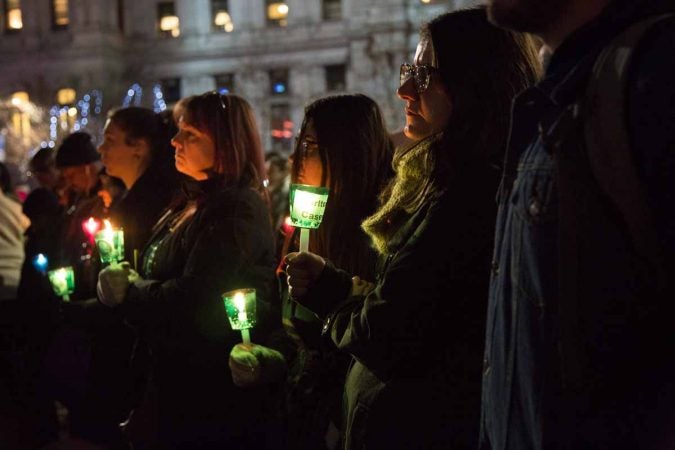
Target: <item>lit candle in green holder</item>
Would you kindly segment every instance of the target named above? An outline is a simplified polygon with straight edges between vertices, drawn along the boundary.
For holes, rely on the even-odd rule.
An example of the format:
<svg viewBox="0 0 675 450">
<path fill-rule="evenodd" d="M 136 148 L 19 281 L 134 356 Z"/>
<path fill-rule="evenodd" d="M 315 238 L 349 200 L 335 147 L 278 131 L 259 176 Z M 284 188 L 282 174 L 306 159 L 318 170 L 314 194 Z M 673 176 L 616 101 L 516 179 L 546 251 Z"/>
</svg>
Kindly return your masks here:
<svg viewBox="0 0 675 450">
<path fill-rule="evenodd" d="M 100 256 L 102 263 L 115 263 L 122 260 L 124 257 L 124 235 L 122 229 L 114 229 L 109 220 L 105 219 L 104 222 L 105 226 L 102 230 L 96 233 L 95 240 Z"/>
<path fill-rule="evenodd" d="M 66 302 L 70 301 L 69 295 L 74 292 L 74 272 L 72 267 L 68 266 L 55 269 L 48 272 L 48 277 L 52 287 L 56 295 L 61 297 Z"/>
<path fill-rule="evenodd" d="M 315 229 L 319 227 L 322 221 L 328 197 L 329 191 L 328 187 L 321 187 L 298 184 L 292 184 L 290 188 L 290 214 L 292 226 L 301 228 L 300 241 L 300 251 L 308 251 L 309 237 L 309 229 Z"/>
<path fill-rule="evenodd" d="M 233 330 L 240 330 L 242 335 L 242 339 L 245 344 L 250 344 L 250 338 L 249 329 L 254 327 L 256 322 L 256 293 L 255 289 L 239 289 L 223 293 L 222 297 L 230 324 Z"/>
</svg>

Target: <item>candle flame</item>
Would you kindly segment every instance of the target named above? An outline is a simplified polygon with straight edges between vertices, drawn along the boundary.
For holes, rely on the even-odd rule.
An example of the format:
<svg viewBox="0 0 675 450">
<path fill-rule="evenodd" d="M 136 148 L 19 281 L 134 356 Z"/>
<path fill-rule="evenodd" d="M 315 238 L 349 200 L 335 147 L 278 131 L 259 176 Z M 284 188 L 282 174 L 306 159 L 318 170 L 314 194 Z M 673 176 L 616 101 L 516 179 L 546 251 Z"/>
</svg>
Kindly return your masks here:
<svg viewBox="0 0 675 450">
<path fill-rule="evenodd" d="M 100 226 L 100 222 L 95 219 L 91 216 L 90 218 L 85 221 L 84 221 L 82 225 L 84 230 L 89 236 L 93 236 L 99 230 Z"/>
<path fill-rule="evenodd" d="M 104 219 L 104 228 L 103 230 L 105 239 L 110 242 L 111 245 L 113 245 L 113 228 L 110 221 L 108 219 Z"/>
</svg>

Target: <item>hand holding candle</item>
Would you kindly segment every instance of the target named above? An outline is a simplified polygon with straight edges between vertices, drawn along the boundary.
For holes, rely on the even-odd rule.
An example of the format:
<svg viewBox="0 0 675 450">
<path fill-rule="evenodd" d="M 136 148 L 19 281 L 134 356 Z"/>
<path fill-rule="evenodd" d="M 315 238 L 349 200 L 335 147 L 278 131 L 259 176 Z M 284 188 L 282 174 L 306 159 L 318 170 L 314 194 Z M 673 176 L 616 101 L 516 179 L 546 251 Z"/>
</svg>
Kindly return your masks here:
<svg viewBox="0 0 675 450">
<path fill-rule="evenodd" d="M 306 252 L 301 253 L 293 252 L 285 256 L 287 280 L 291 297 L 297 299 L 306 295 L 311 286 L 318 278 L 326 265 L 326 261 L 320 256 L 312 253 Z"/>
<path fill-rule="evenodd" d="M 242 335 L 243 342 L 246 344 L 250 343 L 249 329 L 254 327 L 256 322 L 256 293 L 255 289 L 240 289 L 227 292 L 222 295 L 227 315 L 231 326 L 233 330 L 240 330 Z"/>
<path fill-rule="evenodd" d="M 52 287 L 56 295 L 61 297 L 66 302 L 70 301 L 69 295 L 74 292 L 74 272 L 72 267 L 68 266 L 52 270 L 48 272 L 48 277 Z"/>
<path fill-rule="evenodd" d="M 309 229 L 319 227 L 323 218 L 329 192 L 328 188 L 298 184 L 292 184 L 290 190 L 290 214 L 292 226 L 301 228 L 300 245 L 300 251 L 308 251 L 309 239 Z"/>
</svg>

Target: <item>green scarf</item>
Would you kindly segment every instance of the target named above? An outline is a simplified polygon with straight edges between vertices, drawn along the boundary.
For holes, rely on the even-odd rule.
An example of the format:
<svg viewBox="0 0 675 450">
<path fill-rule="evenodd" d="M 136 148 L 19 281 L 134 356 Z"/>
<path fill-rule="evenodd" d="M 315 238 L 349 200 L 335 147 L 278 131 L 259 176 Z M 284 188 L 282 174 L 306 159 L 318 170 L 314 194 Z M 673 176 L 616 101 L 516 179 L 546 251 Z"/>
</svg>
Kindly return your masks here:
<svg viewBox="0 0 675 450">
<path fill-rule="evenodd" d="M 438 139 L 440 135 L 432 135 L 407 148 L 401 149 L 394 157 L 394 168 L 396 175 L 391 185 L 386 189 L 382 198 L 384 202 L 375 213 L 362 222 L 361 227 L 371 238 L 374 248 L 381 254 L 389 254 L 388 242 L 400 228 L 414 213 L 421 205 L 431 189 L 431 175 L 433 168 L 433 155 L 430 148 Z"/>
</svg>

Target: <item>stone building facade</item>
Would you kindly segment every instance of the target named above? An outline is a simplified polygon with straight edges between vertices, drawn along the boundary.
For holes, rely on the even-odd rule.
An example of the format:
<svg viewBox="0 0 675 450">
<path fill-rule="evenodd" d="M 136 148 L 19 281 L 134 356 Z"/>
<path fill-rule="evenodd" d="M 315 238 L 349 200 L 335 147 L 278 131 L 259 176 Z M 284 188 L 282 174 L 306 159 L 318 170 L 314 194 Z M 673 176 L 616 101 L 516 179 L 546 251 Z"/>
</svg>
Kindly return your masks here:
<svg viewBox="0 0 675 450">
<path fill-rule="evenodd" d="M 400 129 L 404 120 L 401 104 L 395 94 L 400 63 L 411 59 L 417 40 L 417 32 L 421 23 L 442 12 L 478 3 L 470 0 L 66 0 L 0 0 L 0 100 L 10 98 L 15 92 L 23 92 L 36 104 L 45 107 L 56 104 L 76 109 L 75 115 L 82 115 L 82 99 L 86 92 L 102 92 L 103 103 L 99 115 L 111 108 L 140 101 L 144 106 L 158 105 L 152 86 L 161 85 L 164 103 L 169 105 L 178 98 L 216 89 L 238 93 L 248 99 L 256 109 L 265 148 L 289 152 L 306 104 L 314 99 L 331 93 L 360 92 L 372 97 L 381 105 L 390 131 Z M 76 96 L 57 101 L 57 92 L 64 88 L 73 89 Z M 101 120 L 79 125 L 97 135 Z"/>
</svg>

